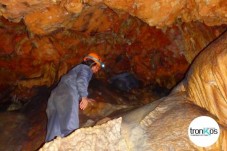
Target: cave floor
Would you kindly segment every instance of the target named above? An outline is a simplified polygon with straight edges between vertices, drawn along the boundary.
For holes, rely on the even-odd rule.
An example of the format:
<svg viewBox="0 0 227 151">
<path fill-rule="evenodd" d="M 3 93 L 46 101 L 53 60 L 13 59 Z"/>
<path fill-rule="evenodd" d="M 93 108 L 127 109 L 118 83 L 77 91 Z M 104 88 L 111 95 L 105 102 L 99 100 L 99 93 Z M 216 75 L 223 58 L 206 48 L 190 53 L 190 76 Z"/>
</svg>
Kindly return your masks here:
<svg viewBox="0 0 227 151">
<path fill-rule="evenodd" d="M 0 129 L 1 133 L 0 138 L 0 150 L 9 151 L 20 151 L 18 150 L 29 151 L 36 150 L 41 147 L 44 143 L 46 133 L 46 129 L 47 119 L 45 109 L 46 111 L 46 104 L 51 91 L 47 88 L 41 87 L 43 88 L 38 88 L 38 95 L 34 96 L 29 103 L 28 103 L 19 110 L 17 111 L 0 111 Z M 80 111 L 80 127 L 93 126 L 94 124 L 107 117 L 110 119 L 121 115 L 132 109 L 148 103 L 153 101 L 161 97 L 158 93 L 151 93 L 151 90 L 149 88 L 141 89 L 135 91 L 125 92 L 114 91 L 110 88 L 109 88 L 104 84 L 98 84 L 95 82 L 89 87 L 90 97 L 96 100 L 90 107 L 84 111 Z"/>
</svg>

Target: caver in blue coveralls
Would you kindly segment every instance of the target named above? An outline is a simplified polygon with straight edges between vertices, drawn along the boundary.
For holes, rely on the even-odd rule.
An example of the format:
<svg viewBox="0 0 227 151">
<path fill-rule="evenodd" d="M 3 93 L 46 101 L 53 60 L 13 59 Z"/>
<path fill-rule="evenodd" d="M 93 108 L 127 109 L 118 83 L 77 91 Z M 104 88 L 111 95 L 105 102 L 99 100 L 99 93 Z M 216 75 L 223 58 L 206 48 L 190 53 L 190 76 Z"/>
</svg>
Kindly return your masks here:
<svg viewBox="0 0 227 151">
<path fill-rule="evenodd" d="M 67 135 L 79 127 L 79 100 L 83 97 L 87 97 L 88 93 L 87 89 L 93 73 L 90 67 L 86 65 L 82 64 L 81 64 L 71 69 L 67 74 L 62 77 L 59 83 L 56 88 L 52 91 L 48 101 L 47 110 L 46 109 L 48 120 L 46 142 L 52 140 L 55 136 L 59 136 L 63 137 Z"/>
</svg>

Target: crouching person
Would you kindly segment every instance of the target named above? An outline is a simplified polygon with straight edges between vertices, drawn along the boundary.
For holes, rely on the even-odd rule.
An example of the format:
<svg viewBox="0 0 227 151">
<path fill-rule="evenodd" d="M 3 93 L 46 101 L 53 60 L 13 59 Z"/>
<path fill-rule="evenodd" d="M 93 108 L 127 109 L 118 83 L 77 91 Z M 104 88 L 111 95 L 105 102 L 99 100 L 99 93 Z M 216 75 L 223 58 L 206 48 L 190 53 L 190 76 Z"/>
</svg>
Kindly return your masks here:
<svg viewBox="0 0 227 151">
<path fill-rule="evenodd" d="M 88 95 L 88 86 L 93 74 L 98 72 L 104 65 L 102 62 L 100 57 L 95 53 L 89 53 L 83 60 L 83 62 L 73 68 L 66 74 L 62 77 L 56 88 L 52 90 L 51 94 L 48 100 L 47 109 L 46 109 L 48 120 L 47 129 L 46 142 L 50 141 L 57 136 L 64 137 L 71 133 L 75 129 L 79 128 L 79 108 L 83 110 L 87 107 L 89 100 L 87 97 Z"/>
</svg>

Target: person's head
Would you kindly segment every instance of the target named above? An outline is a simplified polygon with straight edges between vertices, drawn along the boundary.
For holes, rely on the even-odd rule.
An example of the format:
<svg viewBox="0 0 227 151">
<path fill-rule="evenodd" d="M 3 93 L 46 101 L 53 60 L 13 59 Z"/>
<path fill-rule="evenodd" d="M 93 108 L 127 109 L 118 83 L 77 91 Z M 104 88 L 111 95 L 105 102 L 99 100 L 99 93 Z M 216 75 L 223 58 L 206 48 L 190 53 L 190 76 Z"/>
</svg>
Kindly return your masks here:
<svg viewBox="0 0 227 151">
<path fill-rule="evenodd" d="M 88 55 L 84 57 L 83 64 L 84 64 L 88 65 L 91 69 L 93 73 L 97 73 L 102 67 L 103 69 L 105 65 L 104 64 L 101 60 L 101 57 L 99 56 L 95 53 L 89 53 Z"/>
</svg>

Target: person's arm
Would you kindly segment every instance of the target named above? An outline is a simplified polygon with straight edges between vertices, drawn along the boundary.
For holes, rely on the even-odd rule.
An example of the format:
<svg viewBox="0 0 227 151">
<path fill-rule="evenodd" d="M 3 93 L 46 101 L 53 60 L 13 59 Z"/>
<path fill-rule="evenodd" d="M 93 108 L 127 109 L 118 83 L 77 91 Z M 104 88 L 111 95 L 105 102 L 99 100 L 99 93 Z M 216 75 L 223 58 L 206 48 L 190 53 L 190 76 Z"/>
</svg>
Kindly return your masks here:
<svg viewBox="0 0 227 151">
<path fill-rule="evenodd" d="M 90 77 L 91 71 L 88 71 L 91 69 L 87 68 L 82 68 L 80 72 L 79 72 L 77 76 L 76 83 L 77 89 L 79 94 L 82 99 L 80 103 L 80 107 L 83 111 L 87 106 L 88 102 L 88 97 L 87 99 L 88 93 L 88 88 Z"/>
<path fill-rule="evenodd" d="M 90 72 L 89 70 L 91 69 L 87 68 L 82 68 L 78 74 L 77 76 L 76 83 L 77 89 L 79 94 L 81 98 L 83 97 L 87 97 L 88 95 L 88 88 L 90 77 Z"/>
</svg>

